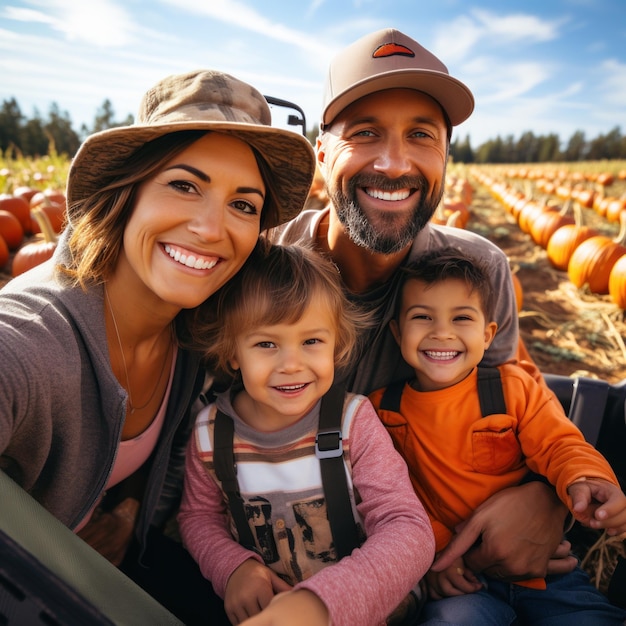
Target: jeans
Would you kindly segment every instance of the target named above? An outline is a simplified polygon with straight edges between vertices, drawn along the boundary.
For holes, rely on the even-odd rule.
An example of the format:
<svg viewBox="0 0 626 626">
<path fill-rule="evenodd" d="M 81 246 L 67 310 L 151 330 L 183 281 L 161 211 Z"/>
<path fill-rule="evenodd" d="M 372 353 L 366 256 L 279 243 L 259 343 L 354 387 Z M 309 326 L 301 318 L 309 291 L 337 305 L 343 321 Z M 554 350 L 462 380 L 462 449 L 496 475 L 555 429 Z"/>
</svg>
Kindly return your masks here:
<svg viewBox="0 0 626 626">
<path fill-rule="evenodd" d="M 485 587 L 476 593 L 428 601 L 423 608 L 420 623 L 433 625 L 484 626 L 530 625 L 535 626 L 622 626 L 626 620 L 626 611 L 611 604 L 606 597 L 591 584 L 587 574 L 579 567 L 569 574 L 546 577 L 547 588 L 542 591 L 484 577 Z"/>
</svg>

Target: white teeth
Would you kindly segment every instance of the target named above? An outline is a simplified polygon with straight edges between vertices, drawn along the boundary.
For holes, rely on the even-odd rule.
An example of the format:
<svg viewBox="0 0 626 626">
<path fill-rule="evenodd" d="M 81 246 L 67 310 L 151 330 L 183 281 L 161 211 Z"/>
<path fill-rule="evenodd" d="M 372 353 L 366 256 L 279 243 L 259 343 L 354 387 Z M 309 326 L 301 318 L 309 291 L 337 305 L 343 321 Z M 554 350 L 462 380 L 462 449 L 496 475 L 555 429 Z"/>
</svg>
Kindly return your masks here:
<svg viewBox="0 0 626 626">
<path fill-rule="evenodd" d="M 425 351 L 425 354 L 429 357 L 433 359 L 442 360 L 449 360 L 455 358 L 460 352 L 454 351 L 448 351 L 444 352 L 438 351 Z"/>
<path fill-rule="evenodd" d="M 280 386 L 275 387 L 279 390 L 284 391 L 295 391 L 301 389 L 305 387 L 305 384 L 299 384 L 301 385 Z"/>
<path fill-rule="evenodd" d="M 164 247 L 169 256 L 176 261 L 188 267 L 199 269 L 210 269 L 217 264 L 217 260 L 213 260 L 209 261 L 204 259 L 201 257 L 196 257 L 193 255 L 186 255 L 166 244 Z"/>
<path fill-rule="evenodd" d="M 389 192 L 377 189 L 366 189 L 366 193 L 370 196 L 377 199 L 381 199 L 387 201 L 396 201 L 403 200 L 409 197 L 411 191 L 407 190 L 404 190 Z"/>
</svg>

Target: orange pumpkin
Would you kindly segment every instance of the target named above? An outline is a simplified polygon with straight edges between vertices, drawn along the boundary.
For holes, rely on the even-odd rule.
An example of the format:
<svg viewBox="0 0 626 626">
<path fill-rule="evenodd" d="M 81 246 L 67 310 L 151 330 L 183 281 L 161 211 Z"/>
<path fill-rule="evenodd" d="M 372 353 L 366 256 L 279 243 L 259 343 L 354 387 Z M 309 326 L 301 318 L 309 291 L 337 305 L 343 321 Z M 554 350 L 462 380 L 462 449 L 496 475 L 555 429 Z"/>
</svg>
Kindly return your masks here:
<svg viewBox="0 0 626 626">
<path fill-rule="evenodd" d="M 3 268 L 7 263 L 9 259 L 10 254 L 8 246 L 4 240 L 2 236 L 0 236 L 0 268 Z"/>
<path fill-rule="evenodd" d="M 591 293 L 602 294 L 608 294 L 609 275 L 617 260 L 626 253 L 626 247 L 614 239 L 601 235 L 596 235 L 581 243 L 574 251 L 568 264 L 568 278 L 576 287 L 580 288 L 587 284 Z"/>
<path fill-rule="evenodd" d="M 575 224 L 575 217 L 569 213 L 570 202 L 568 201 L 560 210 L 555 207 L 535 214 L 534 218 L 529 224 L 529 233 L 534 242 L 543 248 L 546 248 L 553 233 L 559 228 L 568 224 Z"/>
<path fill-rule="evenodd" d="M 570 259 L 574 251 L 581 243 L 594 236 L 600 234 L 595 230 L 586 226 L 581 226 L 574 224 L 570 224 L 559 227 L 551 236 L 546 247 L 547 257 L 552 266 L 561 271 L 567 271 Z"/>
<path fill-rule="evenodd" d="M 619 308 L 626 309 L 626 255 L 619 258 L 612 267 L 609 277 L 609 284 L 608 288 L 611 299 Z"/>
<path fill-rule="evenodd" d="M 4 239 L 10 250 L 16 250 L 21 244 L 24 237 L 24 230 L 21 223 L 14 214 L 4 210 L 0 210 L 0 234 Z"/>
<path fill-rule="evenodd" d="M 21 247 L 15 254 L 12 266 L 12 276 L 17 276 L 49 259 L 53 254 L 57 245 L 57 237 L 53 229 L 49 219 L 43 210 L 36 208 L 33 213 L 39 224 L 41 230 L 41 234 L 37 235 L 35 240 Z"/>
<path fill-rule="evenodd" d="M 21 197 L 8 194 L 0 194 L 0 210 L 5 210 L 13 214 L 20 222 L 25 233 L 30 235 L 31 231 L 31 224 L 30 207 L 28 201 Z"/>
</svg>

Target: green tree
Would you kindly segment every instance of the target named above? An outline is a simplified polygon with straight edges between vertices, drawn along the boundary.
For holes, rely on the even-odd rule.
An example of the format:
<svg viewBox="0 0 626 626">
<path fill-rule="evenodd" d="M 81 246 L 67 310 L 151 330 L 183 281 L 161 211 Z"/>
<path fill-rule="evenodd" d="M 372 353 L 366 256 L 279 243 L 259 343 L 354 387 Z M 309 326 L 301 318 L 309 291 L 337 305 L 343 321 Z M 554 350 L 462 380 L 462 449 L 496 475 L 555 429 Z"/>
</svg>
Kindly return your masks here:
<svg viewBox="0 0 626 626">
<path fill-rule="evenodd" d="M 74 155 L 80 145 L 80 139 L 76 132 L 72 129 L 72 124 L 68 114 L 65 110 L 63 113 L 55 102 L 50 107 L 48 120 L 43 127 L 44 131 L 51 145 L 58 154 L 66 154 L 70 156 Z"/>
<path fill-rule="evenodd" d="M 576 131 L 570 138 L 563 153 L 564 160 L 570 162 L 582 161 L 585 157 L 587 147 L 586 144 L 585 133 L 581 131 Z"/>
<path fill-rule="evenodd" d="M 0 151 L 6 151 L 9 147 L 16 146 L 20 147 L 20 136 L 21 128 L 24 122 L 24 117 L 15 98 L 9 100 L 5 100 L 0 109 Z"/>
</svg>

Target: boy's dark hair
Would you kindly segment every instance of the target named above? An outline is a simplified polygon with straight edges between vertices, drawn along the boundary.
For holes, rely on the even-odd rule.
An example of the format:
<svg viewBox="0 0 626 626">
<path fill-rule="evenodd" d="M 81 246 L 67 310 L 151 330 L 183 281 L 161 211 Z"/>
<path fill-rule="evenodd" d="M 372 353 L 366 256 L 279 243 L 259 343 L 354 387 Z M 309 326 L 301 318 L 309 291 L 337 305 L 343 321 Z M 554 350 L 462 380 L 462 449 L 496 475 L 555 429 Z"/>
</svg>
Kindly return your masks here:
<svg viewBox="0 0 626 626">
<path fill-rule="evenodd" d="M 193 342 L 195 349 L 203 352 L 208 369 L 217 375 L 221 382 L 235 376 L 229 364 L 235 355 L 237 336 L 256 327 L 295 322 L 302 317 L 314 297 L 319 296 L 329 307 L 336 325 L 335 368 L 341 369 L 350 365 L 362 331 L 369 327 L 369 317 L 360 312 L 346 297 L 338 270 L 332 262 L 317 252 L 303 245 L 278 246 L 261 237 L 255 248 L 241 270 L 234 277 L 197 309 L 194 317 Z"/>
<path fill-rule="evenodd" d="M 452 279 L 458 279 L 466 283 L 471 293 L 476 292 L 479 297 L 484 315 L 487 321 L 492 321 L 494 309 L 494 295 L 487 265 L 478 259 L 452 246 L 448 246 L 425 253 L 401 268 L 394 318 L 398 320 L 402 299 L 402 292 L 407 281 L 411 279 L 416 279 L 428 285 L 433 285 L 442 281 Z"/>
</svg>

